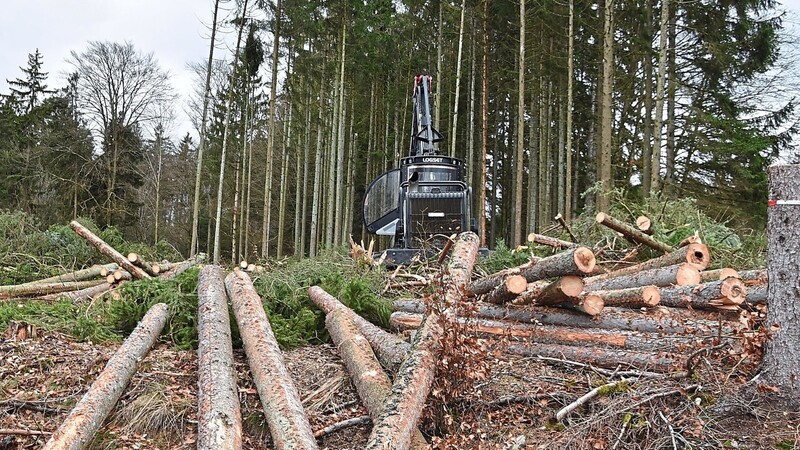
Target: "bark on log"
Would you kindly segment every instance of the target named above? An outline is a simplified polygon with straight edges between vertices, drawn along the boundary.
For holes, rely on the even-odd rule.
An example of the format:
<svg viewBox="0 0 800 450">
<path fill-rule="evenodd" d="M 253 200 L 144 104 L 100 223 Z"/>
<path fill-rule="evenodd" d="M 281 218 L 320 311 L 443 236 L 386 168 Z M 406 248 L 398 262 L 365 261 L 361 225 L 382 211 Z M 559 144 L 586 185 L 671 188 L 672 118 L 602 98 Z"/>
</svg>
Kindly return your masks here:
<svg viewBox="0 0 800 450">
<path fill-rule="evenodd" d="M 49 299 L 54 299 L 63 298 L 76 301 L 96 298 L 96 297 L 109 291 L 113 287 L 111 283 L 104 282 L 95 286 L 79 290 L 46 295 L 46 296 L 39 297 L 44 300 Z"/>
<path fill-rule="evenodd" d="M 699 270 L 705 269 L 709 263 L 709 252 L 707 246 L 700 244 L 693 244 L 664 255 L 660 257 L 651 259 L 642 263 L 626 267 L 607 273 L 587 278 L 584 280 L 587 284 L 599 281 L 618 277 L 651 269 L 685 263 L 691 263 L 698 267 Z"/>
<path fill-rule="evenodd" d="M 484 296 L 483 300 L 490 303 L 499 304 L 505 303 L 514 299 L 519 295 L 526 290 L 528 284 L 525 278 L 520 275 L 513 275 L 508 277 L 494 289 L 486 295 Z"/>
<path fill-rule="evenodd" d="M 147 262 L 137 253 L 132 252 L 127 255 L 127 259 L 133 264 L 140 268 L 146 272 L 151 276 L 156 276 L 157 274 L 153 272 L 152 268 L 152 264 Z"/>
<path fill-rule="evenodd" d="M 204 261 L 204 254 L 201 253 L 192 258 L 179 263 L 177 263 L 168 270 L 160 274 L 159 278 L 163 280 L 169 280 L 174 278 L 189 269 Z"/>
<path fill-rule="evenodd" d="M 82 449 L 87 448 L 95 434 L 111 411 L 135 372 L 139 363 L 149 351 L 156 341 L 169 317 L 169 310 L 167 304 L 159 303 L 152 307 L 114 355 L 87 392 L 46 444 L 43 450 L 70 449 Z"/>
<path fill-rule="evenodd" d="M 767 305 L 768 285 L 764 284 L 759 285 L 754 285 L 747 288 L 746 302 L 751 305 Z"/>
<path fill-rule="evenodd" d="M 149 279 L 151 278 L 145 271 L 131 263 L 127 258 L 85 227 L 78 222 L 74 220 L 70 222 L 70 226 L 77 234 L 85 239 L 92 245 L 102 254 L 110 258 L 120 266 L 132 274 L 137 279 Z"/>
<path fill-rule="evenodd" d="M 572 326 L 572 327 L 671 333 L 707 333 L 714 330 L 720 330 L 724 333 L 730 333 L 740 328 L 737 314 L 721 314 L 715 311 L 691 311 L 668 308 L 656 308 L 646 311 L 639 311 L 616 307 L 605 307 L 601 316 L 591 317 L 573 311 L 549 307 L 532 307 L 502 306 L 479 303 L 476 313 L 476 317 L 517 321 L 523 323 L 540 323 L 546 325 Z M 416 313 L 425 313 L 425 304 L 419 300 L 399 300 L 394 302 L 394 310 Z"/>
<path fill-rule="evenodd" d="M 768 281 L 768 275 L 766 269 L 753 269 L 739 272 L 739 278 L 744 282 L 746 286 L 762 285 L 766 285 Z"/>
<path fill-rule="evenodd" d="M 228 300 L 224 283 L 225 271 L 218 266 L 208 265 L 201 270 L 198 277 L 198 320 L 197 324 L 198 340 L 198 393 L 197 397 L 198 409 L 198 427 L 197 448 L 210 450 L 215 449 L 240 449 L 242 445 L 242 419 L 240 409 L 240 403 L 237 392 L 228 308 Z"/>
<path fill-rule="evenodd" d="M 151 270 L 152 270 L 154 274 L 158 275 L 168 271 L 175 267 L 178 263 L 164 262 L 160 262 L 162 263 L 157 263 L 153 264 Z"/>
<path fill-rule="evenodd" d="M 546 302 L 559 301 L 563 301 L 580 295 L 584 288 L 584 280 L 576 276 L 566 276 L 550 283 L 543 280 L 527 284 L 527 289 L 516 298 L 513 303 L 517 305 L 534 304 L 551 304 Z"/>
<path fill-rule="evenodd" d="M 56 293 L 75 291 L 100 285 L 104 283 L 104 280 L 87 280 L 89 281 L 67 282 L 56 282 L 18 285 L 0 286 L 0 299 L 5 299 L 22 297 L 39 296 Z"/>
<path fill-rule="evenodd" d="M 530 343 L 530 344 L 518 344 L 509 346 L 503 349 L 508 353 L 528 357 L 540 356 L 550 358 L 566 359 L 576 361 L 594 366 L 614 369 L 623 366 L 647 371 L 667 373 L 679 370 L 684 366 L 685 358 L 681 356 L 667 353 L 654 354 L 622 350 L 614 350 L 598 348 L 563 345 Z"/>
<path fill-rule="evenodd" d="M 382 411 L 384 401 L 390 392 L 392 385 L 390 379 L 383 370 L 364 335 L 360 333 L 351 316 L 346 310 L 340 308 L 334 310 L 326 316 L 326 327 L 346 366 L 360 399 L 372 419 L 376 419 Z M 420 430 L 414 429 L 412 439 L 411 448 L 418 449 L 423 449 L 428 446 Z"/>
<path fill-rule="evenodd" d="M 579 244 L 540 234 L 534 233 L 530 233 L 527 237 L 528 242 L 530 242 L 559 249 L 564 249 L 575 248 L 579 246 Z"/>
<path fill-rule="evenodd" d="M 737 278 L 729 277 L 724 280 L 706 283 L 694 286 L 678 286 L 661 289 L 661 306 L 684 308 L 720 308 L 725 309 L 729 307 L 736 309 L 744 302 L 747 290 L 743 282 Z"/>
<path fill-rule="evenodd" d="M 232 304 L 244 347 L 274 444 L 276 449 L 314 449 L 318 447 L 297 391 L 284 364 L 282 355 L 265 312 L 260 298 L 246 273 L 237 270 L 226 276 L 225 285 Z"/>
<path fill-rule="evenodd" d="M 395 378 L 391 393 L 386 399 L 383 410 L 376 420 L 365 449 L 380 450 L 389 449 L 404 450 L 409 448 L 413 431 L 416 427 L 435 375 L 437 357 L 439 342 L 443 332 L 437 312 L 430 312 L 416 335 L 408 357 L 401 366 Z M 456 305 L 463 301 L 464 290 L 470 279 L 473 267 L 478 255 L 479 239 L 475 233 L 467 232 L 459 234 L 442 280 L 444 289 L 442 303 L 449 306 L 441 314 L 451 315 L 450 305 Z"/>
<path fill-rule="evenodd" d="M 675 249 L 667 244 L 660 242 L 639 230 L 602 212 L 601 212 L 596 215 L 596 220 L 597 222 L 622 234 L 636 243 L 640 243 L 652 248 L 655 250 L 667 253 L 673 252 Z"/>
<path fill-rule="evenodd" d="M 702 244 L 702 241 L 700 237 L 696 235 L 691 235 L 684 239 L 679 242 L 676 247 L 681 248 L 687 246 L 691 244 Z"/>
<path fill-rule="evenodd" d="M 108 270 L 116 270 L 119 266 L 115 263 L 110 263 L 105 265 L 95 265 L 91 267 L 73 272 L 55 276 L 31 282 L 24 284 L 37 284 L 46 283 L 69 282 L 83 281 L 100 276 L 105 276 L 101 273 L 103 269 Z"/>
<path fill-rule="evenodd" d="M 605 306 L 620 306 L 629 308 L 654 307 L 660 303 L 660 290 L 655 286 L 644 286 L 618 290 L 602 290 L 594 291 L 591 293 L 603 299 Z"/>
<path fill-rule="evenodd" d="M 588 292 L 599 290 L 618 290 L 651 285 L 653 286 L 666 287 L 674 285 L 684 286 L 689 285 L 695 285 L 700 283 L 700 273 L 696 266 L 688 263 L 684 263 L 665 267 L 655 268 L 618 277 L 602 280 L 586 282 L 585 290 Z"/>
<path fill-rule="evenodd" d="M 502 283 L 508 276 L 520 275 L 522 269 L 529 267 L 537 263 L 542 259 L 540 258 L 533 256 L 528 262 L 520 266 L 503 270 L 496 273 L 484 276 L 470 283 L 468 287 L 468 293 L 475 295 L 485 295 Z"/>
<path fill-rule="evenodd" d="M 700 272 L 700 282 L 702 283 L 723 280 L 728 277 L 739 278 L 739 273 L 735 269 L 729 268 L 719 268 L 721 269 L 709 270 Z"/>
<path fill-rule="evenodd" d="M 375 325 L 363 318 L 318 286 L 314 286 L 308 289 L 309 298 L 327 315 L 341 309 L 347 312 L 359 330 L 367 339 L 384 368 L 392 373 L 396 373 L 400 366 L 407 356 L 410 349 L 409 343 Z"/>
<path fill-rule="evenodd" d="M 641 232 L 651 236 L 655 233 L 654 232 L 652 224 L 652 220 L 648 217 L 644 215 L 642 215 L 636 218 L 636 226 Z"/>
</svg>

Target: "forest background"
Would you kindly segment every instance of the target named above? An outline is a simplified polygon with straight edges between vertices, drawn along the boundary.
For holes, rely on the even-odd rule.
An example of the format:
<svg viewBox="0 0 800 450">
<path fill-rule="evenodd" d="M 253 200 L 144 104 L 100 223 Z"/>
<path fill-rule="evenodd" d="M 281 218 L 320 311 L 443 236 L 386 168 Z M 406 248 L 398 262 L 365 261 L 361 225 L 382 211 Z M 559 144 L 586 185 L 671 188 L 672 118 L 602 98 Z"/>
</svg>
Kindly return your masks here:
<svg viewBox="0 0 800 450">
<path fill-rule="evenodd" d="M 138 42 L 93 39 L 68 54 L 47 55 L 34 48 L 18 70 L 0 75 L 8 80 L 0 101 L 0 209 L 24 211 L 45 227 L 83 216 L 120 229 L 127 238 L 149 243 L 165 240 L 186 256 L 200 250 L 229 261 L 264 256 L 315 255 L 321 248 L 363 238 L 359 206 L 367 183 L 396 164 L 408 147 L 412 77 L 423 72 L 434 76 L 435 125 L 448 137 L 439 150 L 466 160 L 478 218 L 491 248 L 500 240 L 520 244 L 525 232 L 543 229 L 558 212 L 570 219 L 583 211 L 607 210 L 609 199 L 694 198 L 705 213 L 737 226 L 764 229 L 766 204 L 766 168 L 775 161 L 798 162 L 792 142 L 798 132 L 796 42 L 789 17 L 775 1 L 497 1 L 242 1 L 208 2 L 213 17 L 206 30 L 208 58 L 189 62 L 194 78 L 170 75 L 159 62 L 159 48 L 140 48 Z M 49 59 L 66 59 L 69 68 L 63 84 L 48 73 Z M 187 10 L 185 20 L 199 20 Z"/>
</svg>

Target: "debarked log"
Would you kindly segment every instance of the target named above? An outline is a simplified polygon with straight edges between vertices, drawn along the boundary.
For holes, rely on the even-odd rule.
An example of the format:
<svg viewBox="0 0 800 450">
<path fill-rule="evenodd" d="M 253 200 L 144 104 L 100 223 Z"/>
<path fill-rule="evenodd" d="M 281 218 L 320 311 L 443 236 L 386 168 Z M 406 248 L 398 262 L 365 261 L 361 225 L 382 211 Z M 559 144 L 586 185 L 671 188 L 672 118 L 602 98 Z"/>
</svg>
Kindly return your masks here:
<svg viewBox="0 0 800 450">
<path fill-rule="evenodd" d="M 43 448 L 47 450 L 66 449 L 74 450 L 87 448 L 98 430 L 114 406 L 137 369 L 139 364 L 155 343 L 169 317 L 169 309 L 166 304 L 160 303 L 150 308 L 142 320 L 109 361 L 101 373 L 80 401 L 72 410 L 69 415 Z"/>
</svg>

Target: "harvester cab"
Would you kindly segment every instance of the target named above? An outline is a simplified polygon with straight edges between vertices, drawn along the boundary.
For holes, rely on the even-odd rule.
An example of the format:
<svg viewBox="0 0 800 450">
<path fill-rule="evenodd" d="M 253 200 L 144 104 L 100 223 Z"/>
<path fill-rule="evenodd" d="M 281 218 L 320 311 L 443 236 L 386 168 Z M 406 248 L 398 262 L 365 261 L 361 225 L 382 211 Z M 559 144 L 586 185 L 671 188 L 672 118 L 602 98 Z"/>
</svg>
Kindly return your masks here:
<svg viewBox="0 0 800 450">
<path fill-rule="evenodd" d="M 387 262 L 398 264 L 408 263 L 417 255 L 426 256 L 424 251 L 437 248 L 452 234 L 470 230 L 478 232 L 472 213 L 472 190 L 464 181 L 465 166 L 463 160 L 438 154 L 437 143 L 444 141 L 444 136 L 432 126 L 430 99 L 430 88 L 431 78 L 427 76 L 418 76 L 414 78 L 413 114 L 409 155 L 401 159 L 400 167 L 386 172 L 373 181 L 366 190 L 362 207 L 364 224 L 368 233 L 394 237 L 393 247 L 385 251 Z"/>
</svg>

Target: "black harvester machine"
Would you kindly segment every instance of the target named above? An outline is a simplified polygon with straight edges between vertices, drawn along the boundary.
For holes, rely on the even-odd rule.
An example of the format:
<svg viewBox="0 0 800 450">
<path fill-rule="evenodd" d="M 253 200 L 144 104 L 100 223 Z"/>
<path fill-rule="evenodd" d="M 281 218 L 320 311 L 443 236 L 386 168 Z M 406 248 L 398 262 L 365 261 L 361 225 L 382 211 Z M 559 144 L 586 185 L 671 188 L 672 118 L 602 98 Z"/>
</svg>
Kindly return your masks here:
<svg viewBox="0 0 800 450">
<path fill-rule="evenodd" d="M 408 263 L 417 255 L 426 256 L 439 247 L 452 234 L 470 230 L 477 232 L 477 227 L 472 214 L 472 190 L 464 181 L 465 164 L 462 160 L 438 154 L 437 143 L 444 141 L 444 136 L 432 126 L 430 99 L 431 76 L 418 76 L 414 78 L 413 115 L 409 156 L 402 158 L 400 168 L 386 172 L 373 181 L 366 190 L 362 207 L 365 227 L 369 233 L 394 237 L 393 247 L 387 250 L 386 261 L 396 264 Z"/>
</svg>

